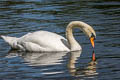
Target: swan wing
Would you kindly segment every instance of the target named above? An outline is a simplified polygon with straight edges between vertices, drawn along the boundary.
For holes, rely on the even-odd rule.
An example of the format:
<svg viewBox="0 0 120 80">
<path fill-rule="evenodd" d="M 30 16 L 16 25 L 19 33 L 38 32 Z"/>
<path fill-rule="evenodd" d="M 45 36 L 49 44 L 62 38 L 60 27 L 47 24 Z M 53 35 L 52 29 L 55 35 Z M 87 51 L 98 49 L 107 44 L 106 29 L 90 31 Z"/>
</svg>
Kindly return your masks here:
<svg viewBox="0 0 120 80">
<path fill-rule="evenodd" d="M 50 32 L 46 31 L 35 31 L 37 32 L 29 33 L 19 38 L 18 43 L 20 46 L 18 46 L 22 49 L 24 49 L 28 51 L 69 51 L 69 46 L 67 40 L 63 37 L 55 33 Z"/>
</svg>

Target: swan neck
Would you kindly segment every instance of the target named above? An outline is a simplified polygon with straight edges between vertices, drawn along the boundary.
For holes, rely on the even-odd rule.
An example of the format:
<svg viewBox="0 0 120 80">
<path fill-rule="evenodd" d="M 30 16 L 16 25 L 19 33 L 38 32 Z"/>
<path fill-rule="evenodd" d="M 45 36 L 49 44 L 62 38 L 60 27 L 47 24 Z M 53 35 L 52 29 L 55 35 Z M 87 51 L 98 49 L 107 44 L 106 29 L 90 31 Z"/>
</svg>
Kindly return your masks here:
<svg viewBox="0 0 120 80">
<path fill-rule="evenodd" d="M 69 24 L 66 29 L 66 37 L 70 46 L 70 50 L 73 51 L 81 50 L 81 46 L 79 44 L 75 39 L 73 35 L 73 28 L 76 26 L 73 24 Z"/>
<path fill-rule="evenodd" d="M 93 34 L 96 38 L 96 34 L 93 28 L 89 25 L 81 21 L 73 21 L 69 23 L 66 29 L 66 36 L 70 46 L 71 51 L 72 50 L 81 50 L 81 48 L 77 41 L 75 39 L 73 35 L 73 28 L 77 27 L 78 28 L 83 31 L 86 35 L 86 36 L 90 38 L 92 35 Z"/>
</svg>

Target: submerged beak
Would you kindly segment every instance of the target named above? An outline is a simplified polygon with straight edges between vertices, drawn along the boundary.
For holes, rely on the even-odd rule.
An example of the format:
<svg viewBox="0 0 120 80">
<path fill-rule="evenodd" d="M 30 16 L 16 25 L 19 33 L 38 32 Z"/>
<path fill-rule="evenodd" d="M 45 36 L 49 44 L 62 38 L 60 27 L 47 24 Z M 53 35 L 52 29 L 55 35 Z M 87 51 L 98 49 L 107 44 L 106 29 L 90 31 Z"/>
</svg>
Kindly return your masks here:
<svg viewBox="0 0 120 80">
<path fill-rule="evenodd" d="M 90 39 L 91 44 L 93 48 L 95 47 L 94 40 L 96 38 L 92 37 Z"/>
</svg>

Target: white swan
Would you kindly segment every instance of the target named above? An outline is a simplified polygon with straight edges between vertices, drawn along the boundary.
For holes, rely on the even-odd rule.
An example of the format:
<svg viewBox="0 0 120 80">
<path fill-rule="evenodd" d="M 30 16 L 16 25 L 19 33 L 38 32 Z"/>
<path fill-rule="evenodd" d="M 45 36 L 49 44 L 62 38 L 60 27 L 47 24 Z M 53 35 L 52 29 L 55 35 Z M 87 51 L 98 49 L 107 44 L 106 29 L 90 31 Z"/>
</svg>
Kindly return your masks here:
<svg viewBox="0 0 120 80">
<path fill-rule="evenodd" d="M 69 23 L 66 29 L 66 39 L 63 37 L 55 33 L 50 32 L 46 31 L 38 31 L 31 33 L 29 33 L 19 38 L 6 36 L 1 35 L 2 38 L 14 49 L 18 49 L 23 51 L 38 52 L 49 52 L 53 51 L 51 52 L 66 51 L 77 51 L 82 49 L 80 45 L 78 43 L 73 36 L 72 29 L 75 27 L 80 28 L 90 39 L 92 45 L 94 48 L 94 39 L 96 36 L 96 34 L 93 28 L 89 25 L 83 22 L 79 21 L 73 21 Z"/>
</svg>

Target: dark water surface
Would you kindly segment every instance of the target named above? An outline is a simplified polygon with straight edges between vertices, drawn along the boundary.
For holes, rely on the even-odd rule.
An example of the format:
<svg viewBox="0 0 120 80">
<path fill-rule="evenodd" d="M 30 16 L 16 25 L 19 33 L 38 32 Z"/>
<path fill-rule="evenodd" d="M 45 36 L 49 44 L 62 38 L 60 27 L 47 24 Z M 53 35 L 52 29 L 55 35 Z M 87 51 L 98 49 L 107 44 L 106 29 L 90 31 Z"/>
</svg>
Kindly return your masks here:
<svg viewBox="0 0 120 80">
<path fill-rule="evenodd" d="M 76 29 L 74 31 L 74 35 L 76 39 L 81 45 L 83 49 L 82 52 L 63 53 L 26 53 L 14 51 L 10 51 L 10 48 L 7 43 L 5 43 L 0 37 L 0 80 L 45 80 L 43 79 L 49 80 L 47 79 L 54 80 L 85 80 L 83 79 L 91 80 L 95 79 L 102 80 L 120 80 L 120 0 L 2 0 L 4 1 L 0 1 L 0 34 L 2 35 L 6 35 L 19 37 L 23 35 L 28 32 L 31 32 L 41 30 L 45 30 L 55 32 L 61 35 L 65 36 L 65 31 L 67 24 L 71 21 L 78 20 L 83 21 L 91 25 L 95 29 L 97 36 L 96 40 L 95 41 L 95 52 L 97 60 L 95 64 L 92 64 L 91 60 L 93 48 L 92 50 L 91 45 L 88 38 L 80 31 Z"/>
</svg>

